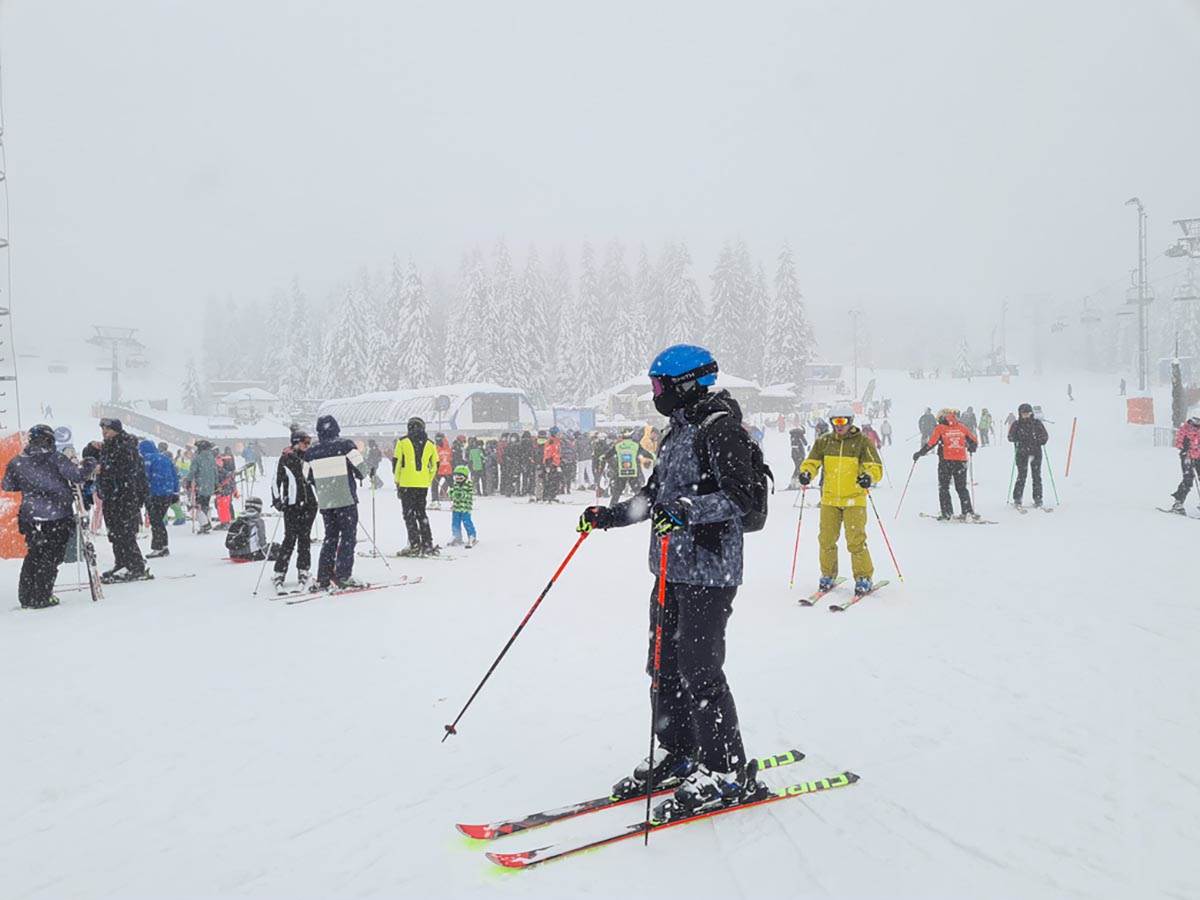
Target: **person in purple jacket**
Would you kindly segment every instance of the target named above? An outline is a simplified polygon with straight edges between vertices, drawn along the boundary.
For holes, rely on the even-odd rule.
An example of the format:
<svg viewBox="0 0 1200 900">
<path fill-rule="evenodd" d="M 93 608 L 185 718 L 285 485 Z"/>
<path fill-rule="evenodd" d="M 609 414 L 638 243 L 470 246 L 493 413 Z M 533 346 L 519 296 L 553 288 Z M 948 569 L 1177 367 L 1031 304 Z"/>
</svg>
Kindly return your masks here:
<svg viewBox="0 0 1200 900">
<path fill-rule="evenodd" d="M 96 465 L 95 459 L 85 459 L 81 468 L 56 449 L 53 429 L 43 423 L 30 428 L 26 449 L 7 464 L 0 489 L 22 495 L 17 525 L 26 542 L 27 550 L 20 574 L 18 592 L 21 608 L 38 609 L 55 606 L 60 601 L 51 593 L 74 526 L 74 486 L 90 477 Z"/>
</svg>

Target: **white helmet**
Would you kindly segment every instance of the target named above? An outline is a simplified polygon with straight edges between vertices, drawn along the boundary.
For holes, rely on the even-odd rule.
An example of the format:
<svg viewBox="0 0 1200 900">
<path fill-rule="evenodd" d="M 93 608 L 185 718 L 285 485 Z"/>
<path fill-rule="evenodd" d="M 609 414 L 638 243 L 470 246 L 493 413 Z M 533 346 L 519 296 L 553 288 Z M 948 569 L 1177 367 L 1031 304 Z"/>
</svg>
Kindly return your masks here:
<svg viewBox="0 0 1200 900">
<path fill-rule="evenodd" d="M 1194 405 L 1188 411 L 1188 420 L 1195 424 L 1200 424 L 1200 405 Z"/>
<path fill-rule="evenodd" d="M 837 403 L 829 411 L 827 418 L 831 420 L 835 418 L 845 418 L 853 420 L 854 414 L 852 407 L 846 403 Z"/>
</svg>

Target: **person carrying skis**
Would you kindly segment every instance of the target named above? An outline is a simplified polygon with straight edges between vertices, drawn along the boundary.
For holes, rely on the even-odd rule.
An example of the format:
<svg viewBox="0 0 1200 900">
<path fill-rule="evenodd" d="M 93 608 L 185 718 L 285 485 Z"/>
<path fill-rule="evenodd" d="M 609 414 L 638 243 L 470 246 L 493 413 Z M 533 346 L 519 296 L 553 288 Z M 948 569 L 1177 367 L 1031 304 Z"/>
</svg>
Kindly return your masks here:
<svg viewBox="0 0 1200 900">
<path fill-rule="evenodd" d="M 474 493 L 468 465 L 460 465 L 455 469 L 453 481 L 449 494 L 452 505 L 452 518 L 451 522 L 452 532 L 451 546 L 463 546 L 462 529 L 466 528 L 467 540 L 465 545 L 468 550 L 477 543 L 477 535 L 472 516 Z"/>
<path fill-rule="evenodd" d="M 963 520 L 980 518 L 973 510 L 967 483 L 967 464 L 970 454 L 974 453 L 978 445 L 975 435 L 957 419 L 957 410 L 946 408 L 940 411 L 938 424 L 923 447 L 913 454 L 914 463 L 936 446 L 939 458 L 938 473 L 940 513 L 937 520 L 946 521 L 953 517 L 953 509 L 949 487 L 952 479 L 959 498 Z"/>
<path fill-rule="evenodd" d="M 259 561 L 271 558 L 274 547 L 268 544 L 266 528 L 262 516 L 262 499 L 255 497 L 248 497 L 245 502 L 243 513 L 232 522 L 225 537 L 225 544 L 230 559 L 241 562 L 250 561 Z"/>
<path fill-rule="evenodd" d="M 146 503 L 149 493 L 145 470 L 135 437 L 127 433 L 119 419 L 106 418 L 99 420 L 104 441 L 92 443 L 99 454 L 99 468 L 96 480 L 96 490 L 102 502 L 101 511 L 114 556 L 114 567 L 101 575 L 105 583 L 146 579 L 151 578 L 137 544 L 142 506 Z"/>
<path fill-rule="evenodd" d="M 1019 509 L 1022 505 L 1022 499 L 1028 473 L 1032 467 L 1032 492 L 1034 507 L 1041 508 L 1043 500 L 1041 471 L 1043 454 L 1042 447 L 1048 440 L 1048 434 L 1043 423 L 1035 417 L 1033 407 L 1027 403 L 1022 403 L 1018 408 L 1018 417 L 1010 426 L 1008 432 L 1008 441 L 1014 444 L 1015 460 L 1017 471 L 1013 494 L 1013 504 Z"/>
<path fill-rule="evenodd" d="M 650 571 L 659 575 L 661 535 L 670 535 L 662 620 L 657 719 L 653 724 L 660 743 L 652 759 L 645 759 L 613 789 L 616 796 L 629 797 L 654 789 L 675 787 L 674 797 L 657 807 L 654 817 L 664 821 L 683 811 L 697 811 L 759 798 L 766 792 L 744 750 L 734 698 L 723 671 L 726 627 L 743 573 L 743 515 L 754 506 L 752 446 L 741 427 L 742 410 L 727 391 L 710 392 L 719 368 L 710 352 L 698 346 L 675 345 L 659 353 L 649 369 L 656 410 L 671 420 L 649 481 L 629 500 L 612 507 L 588 506 L 579 519 L 578 530 L 610 529 L 651 519 Z M 649 674 L 653 673 L 653 624 L 658 614 L 657 583 L 651 594 L 651 629 Z"/>
<path fill-rule="evenodd" d="M 418 417 L 411 417 L 407 423 L 407 435 L 396 443 L 394 454 L 395 463 L 394 478 L 398 497 L 401 501 L 409 546 L 399 552 L 400 556 L 416 556 L 436 554 L 439 549 L 434 545 L 426 508 L 426 499 L 434 482 L 439 464 L 438 449 L 428 438 L 424 421 Z"/>
<path fill-rule="evenodd" d="M 145 439 L 140 442 L 138 447 L 143 463 L 148 483 L 149 495 L 146 501 L 146 508 L 152 532 L 151 551 L 147 555 L 147 559 L 169 556 L 169 543 L 166 521 L 167 512 L 179 499 L 179 485 L 178 474 L 171 458 L 160 451 L 153 441 Z"/>
<path fill-rule="evenodd" d="M 867 547 L 867 490 L 883 478 L 883 467 L 877 448 L 853 423 L 853 409 L 848 405 L 837 405 L 829 411 L 829 420 L 832 430 L 816 440 L 811 451 L 800 467 L 799 483 L 807 487 L 822 468 L 824 475 L 821 486 L 821 510 L 818 536 L 820 569 L 819 591 L 827 591 L 833 589 L 838 573 L 837 539 L 844 529 L 847 549 L 850 554 L 856 595 L 872 591 L 873 563 Z"/>
<path fill-rule="evenodd" d="M 1186 515 L 1184 503 L 1200 470 L 1200 406 L 1194 406 L 1189 410 L 1188 417 L 1177 430 L 1174 445 L 1179 451 L 1179 456 L 1183 473 L 1182 481 L 1173 495 L 1173 502 L 1170 512 Z"/>
<path fill-rule="evenodd" d="M 340 437 L 340 426 L 332 415 L 322 415 L 317 422 L 318 442 L 304 454 L 306 478 L 312 481 L 326 533 L 318 561 L 317 580 L 310 589 L 315 592 L 329 589 L 331 584 L 341 589 L 365 586 L 352 577 L 358 528 L 357 485 L 367 475 L 365 460 L 353 441 Z"/>
<path fill-rule="evenodd" d="M 282 592 L 293 550 L 296 552 L 296 564 L 299 587 L 304 590 L 308 585 L 311 568 L 311 532 L 318 510 L 317 498 L 305 474 L 304 454 L 311 448 L 311 437 L 303 430 L 292 431 L 289 447 L 283 449 L 277 463 L 277 469 L 272 489 L 272 506 L 283 515 L 284 536 L 275 560 L 272 582 L 277 593 Z"/>
<path fill-rule="evenodd" d="M 209 512 L 211 500 L 217 486 L 217 471 L 216 452 L 210 441 L 200 439 L 195 442 L 196 451 L 193 456 L 187 477 L 187 484 L 194 498 L 194 506 L 199 523 L 198 534 L 206 534 L 212 531 L 212 527 Z"/>
<path fill-rule="evenodd" d="M 56 606 L 59 601 L 53 594 L 53 587 L 68 544 L 77 527 L 74 488 L 90 478 L 97 464 L 94 458 L 85 459 L 79 467 L 55 448 L 54 430 L 46 424 L 36 424 L 29 431 L 25 448 L 6 465 L 0 490 L 22 494 L 17 518 L 18 530 L 25 540 L 26 550 L 18 582 L 18 598 L 22 609 L 41 609 Z"/>
<path fill-rule="evenodd" d="M 929 406 L 925 411 L 919 419 L 918 424 L 922 445 L 928 444 L 929 439 L 938 423 Z"/>
</svg>

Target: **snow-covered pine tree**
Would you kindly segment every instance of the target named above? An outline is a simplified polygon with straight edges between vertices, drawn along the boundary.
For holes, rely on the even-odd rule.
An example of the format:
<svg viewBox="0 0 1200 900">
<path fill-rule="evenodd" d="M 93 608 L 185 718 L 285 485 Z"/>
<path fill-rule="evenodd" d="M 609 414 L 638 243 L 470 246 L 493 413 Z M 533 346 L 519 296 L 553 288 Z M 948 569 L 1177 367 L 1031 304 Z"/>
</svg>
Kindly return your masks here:
<svg viewBox="0 0 1200 900">
<path fill-rule="evenodd" d="M 745 328 L 743 332 L 745 344 L 744 349 L 745 355 L 746 377 L 762 381 L 764 377 L 764 358 L 767 334 L 770 326 L 770 296 L 764 267 L 760 262 L 756 267 L 743 313 Z"/>
<path fill-rule="evenodd" d="M 644 244 L 639 248 L 639 258 L 633 283 L 632 316 L 640 332 L 642 356 L 641 365 L 646 365 L 647 361 L 662 347 L 661 340 L 664 329 L 661 324 L 662 316 L 661 283 L 661 269 L 652 264 L 648 250 Z M 637 371 L 641 371 L 640 365 Z"/>
<path fill-rule="evenodd" d="M 748 255 L 740 241 L 738 248 L 727 241 L 722 249 L 712 275 L 711 314 L 709 321 L 708 347 L 724 370 L 743 377 L 752 377 L 747 370 L 744 309 L 751 289 L 748 267 Z"/>
<path fill-rule="evenodd" d="M 664 329 L 661 339 L 663 346 L 679 343 L 699 344 L 704 340 L 704 306 L 699 289 L 691 273 L 692 262 L 689 251 L 683 242 L 669 244 L 665 250 L 662 280 L 663 312 L 662 325 Z"/>
<path fill-rule="evenodd" d="M 395 351 L 398 361 L 397 368 L 398 378 L 388 386 L 392 389 L 416 388 L 430 386 L 435 383 L 431 360 L 433 348 L 430 308 L 420 274 L 414 261 L 410 258 L 404 278 L 400 306 L 400 330 Z"/>
<path fill-rule="evenodd" d="M 608 384 L 609 345 L 604 338 L 607 330 L 604 326 L 605 315 L 594 251 L 589 241 L 584 243 L 582 249 L 578 302 L 576 310 L 572 380 L 566 387 L 570 401 L 580 402 Z"/>
<path fill-rule="evenodd" d="M 429 356 L 431 375 L 430 385 L 445 383 L 448 379 L 445 368 L 447 337 L 447 317 L 452 307 L 455 294 L 455 288 L 436 267 L 423 280 L 429 308 L 429 325 L 431 340 Z"/>
<path fill-rule="evenodd" d="M 549 404 L 556 363 L 549 322 L 549 291 L 536 248 L 531 246 L 519 287 L 520 299 L 519 317 L 522 329 L 527 363 L 525 381 L 513 386 L 526 388 L 536 406 L 542 407 Z"/>
<path fill-rule="evenodd" d="M 291 320 L 287 312 L 287 297 L 285 292 L 281 289 L 275 291 L 267 308 L 266 315 L 261 323 L 260 342 L 262 346 L 263 378 L 269 391 L 280 395 L 281 383 L 285 373 L 290 335 Z"/>
<path fill-rule="evenodd" d="M 350 396 L 373 389 L 370 379 L 372 362 L 369 356 L 371 329 L 361 291 L 352 285 L 344 290 L 341 303 L 334 311 L 328 342 L 324 349 L 322 366 L 327 378 L 327 396 Z"/>
<path fill-rule="evenodd" d="M 375 391 L 389 389 L 393 382 L 394 354 L 386 338 L 385 321 L 387 317 L 385 300 L 387 293 L 382 275 L 372 273 L 364 266 L 359 275 L 358 308 L 359 314 L 363 317 L 359 329 L 363 341 L 362 358 L 361 391 Z"/>
<path fill-rule="evenodd" d="M 776 297 L 771 317 L 765 364 L 765 380 L 770 384 L 791 383 L 798 398 L 804 386 L 804 369 L 813 358 L 813 343 L 811 331 L 807 320 L 790 247 L 785 244 L 779 255 L 776 276 Z"/>
<path fill-rule="evenodd" d="M 379 370 L 380 390 L 393 390 L 407 381 L 407 375 L 402 362 L 404 354 L 403 338 L 406 325 L 405 271 L 394 253 L 388 275 L 386 294 L 381 306 L 377 325 L 381 347 L 381 354 Z"/>
<path fill-rule="evenodd" d="M 313 337 L 314 324 L 310 319 L 307 298 L 301 290 L 297 279 L 293 279 L 286 315 L 290 323 L 288 333 L 284 365 L 279 377 L 279 394 L 290 402 L 312 396 L 314 384 L 311 374 L 316 365 Z"/>
<path fill-rule="evenodd" d="M 571 285 L 572 281 L 569 263 L 564 248 L 558 247 L 548 282 L 548 301 L 547 305 L 551 352 L 556 362 L 548 396 L 544 399 L 548 404 L 573 402 L 570 386 L 578 382 L 575 341 L 580 325 Z"/>
<path fill-rule="evenodd" d="M 460 281 L 457 299 L 446 315 L 445 377 L 449 383 L 476 382 L 482 380 L 483 371 L 479 356 L 478 323 L 486 305 L 488 289 L 486 274 L 483 268 L 482 254 L 476 249 L 473 253 L 464 257 L 460 273 Z"/>
<path fill-rule="evenodd" d="M 643 370 L 646 364 L 645 341 L 644 330 L 635 311 L 635 303 L 632 281 L 624 260 L 624 249 L 620 243 L 614 240 L 608 245 L 603 272 L 603 282 L 605 317 L 611 324 L 608 346 L 611 351 L 609 377 L 599 388 L 627 378 Z"/>
<path fill-rule="evenodd" d="M 186 363 L 184 380 L 181 391 L 181 405 L 183 410 L 189 414 L 198 415 L 202 414 L 206 411 L 205 392 L 201 385 L 194 359 L 190 354 Z"/>
<path fill-rule="evenodd" d="M 501 237 L 495 248 L 489 301 L 480 331 L 480 341 L 488 347 L 488 365 L 485 369 L 485 380 L 507 386 L 518 385 L 519 370 L 523 368 L 523 362 L 520 358 L 521 346 L 521 329 L 514 310 L 516 288 L 511 256 L 505 240 Z"/>
<path fill-rule="evenodd" d="M 964 337 L 961 342 L 955 357 L 954 372 L 955 377 L 969 377 L 972 373 L 972 367 L 970 361 L 970 353 L 967 339 Z"/>
</svg>

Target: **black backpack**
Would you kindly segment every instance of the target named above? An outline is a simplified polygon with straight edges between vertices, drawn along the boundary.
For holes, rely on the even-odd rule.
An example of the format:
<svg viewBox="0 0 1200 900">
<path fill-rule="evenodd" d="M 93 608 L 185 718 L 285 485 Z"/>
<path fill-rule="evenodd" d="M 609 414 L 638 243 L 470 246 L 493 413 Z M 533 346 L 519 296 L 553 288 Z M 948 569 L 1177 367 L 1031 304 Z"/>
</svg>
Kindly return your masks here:
<svg viewBox="0 0 1200 900">
<path fill-rule="evenodd" d="M 758 532 L 764 528 L 767 520 L 769 497 L 774 491 L 775 482 L 772 470 L 766 463 L 761 447 L 751 438 L 744 428 L 738 426 L 736 430 L 739 440 L 748 447 L 751 460 L 751 481 L 747 488 L 752 500 L 751 508 L 742 515 L 742 529 L 744 533 Z M 698 430 L 700 447 L 698 454 L 704 463 L 706 469 L 711 470 L 711 462 L 709 458 L 708 442 L 705 436 L 705 428 L 729 412 L 719 411 L 711 414 L 702 421 Z"/>
</svg>

